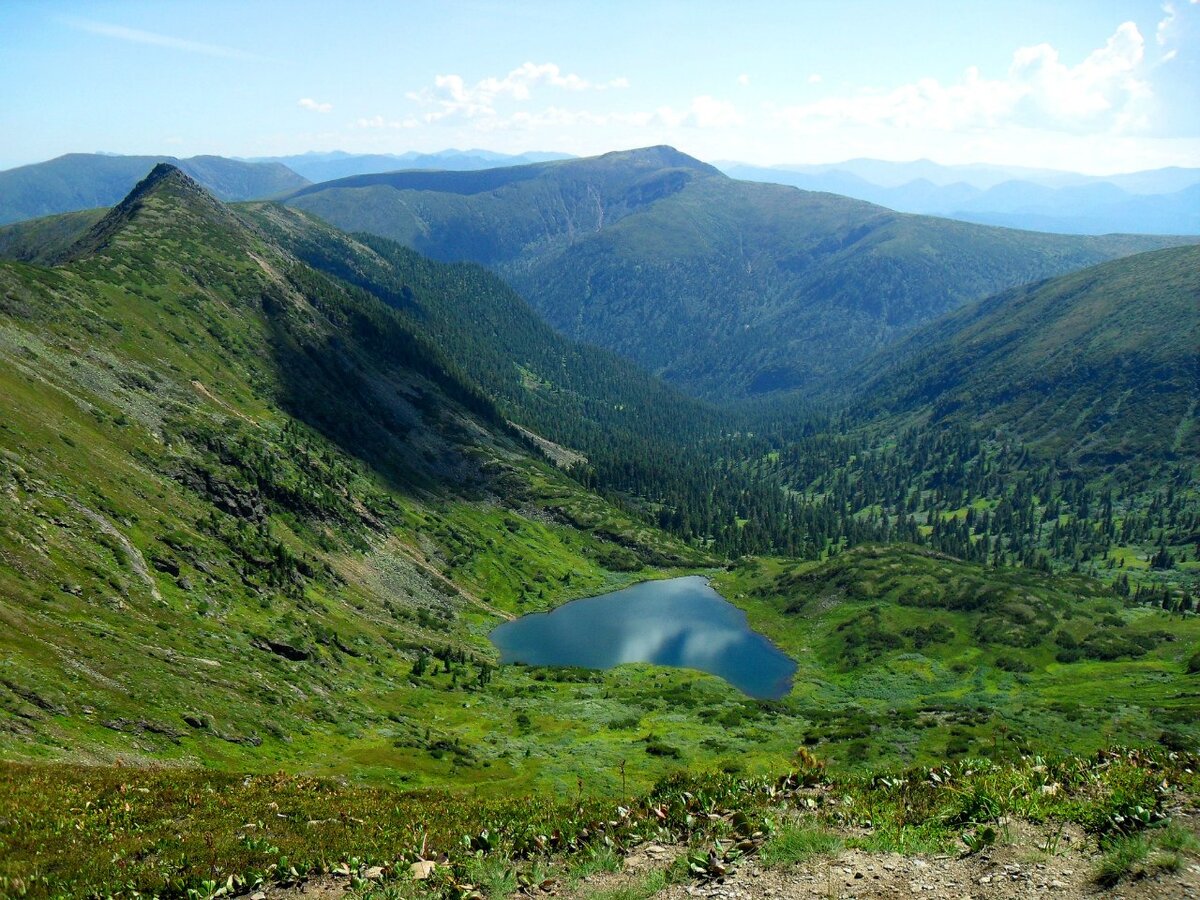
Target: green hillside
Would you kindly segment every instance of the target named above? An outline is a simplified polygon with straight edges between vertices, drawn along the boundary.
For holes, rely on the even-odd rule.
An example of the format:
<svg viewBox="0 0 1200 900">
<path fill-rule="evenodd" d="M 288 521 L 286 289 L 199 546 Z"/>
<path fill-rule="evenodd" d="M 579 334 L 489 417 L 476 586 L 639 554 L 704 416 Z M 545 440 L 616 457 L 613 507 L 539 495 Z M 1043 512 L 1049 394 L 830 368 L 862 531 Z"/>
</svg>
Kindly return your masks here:
<svg viewBox="0 0 1200 900">
<path fill-rule="evenodd" d="M 0 224 L 117 204 L 157 163 L 167 162 L 177 166 L 222 200 L 244 200 L 269 197 L 296 190 L 308 182 L 279 163 L 252 163 L 215 156 L 197 156 L 182 160 L 164 156 L 131 156 L 74 153 L 36 164 L 0 171 Z"/>
<path fill-rule="evenodd" d="M 107 208 L 98 208 L 58 214 L 0 226 L 0 259 L 4 259 L 48 265 L 64 254 L 81 237 L 107 214 Z"/>
<path fill-rule="evenodd" d="M 437 345 L 480 385 L 508 420 L 533 433 L 525 435 L 582 483 L 660 527 L 719 553 L 792 551 L 798 543 L 790 537 L 796 527 L 775 477 L 743 462 L 765 452 L 766 444 L 749 432 L 746 417 L 689 398 L 608 351 L 575 343 L 552 330 L 522 298 L 493 274 L 477 264 L 448 264 L 431 261 L 389 240 L 364 234 L 351 237 L 311 216 L 274 204 L 248 204 L 237 209 L 260 229 L 311 266 L 365 290 Z M 51 261 L 64 256 L 101 211 L 17 223 L 0 229 L 0 256 Z M 807 416 L 789 416 L 798 428 Z"/>
<path fill-rule="evenodd" d="M 695 395 L 726 399 L 826 385 L 911 329 L 967 302 L 1010 287 L 1122 255 L 1188 240 L 1123 236 L 1083 237 L 1037 234 L 899 214 L 860 201 L 777 186 L 736 181 L 671 148 L 658 147 L 591 158 L 475 172 L 413 172 L 360 176 L 303 188 L 287 201 L 340 227 L 390 237 L 438 260 L 471 260 L 493 267 L 562 334 L 613 350 Z"/>
<path fill-rule="evenodd" d="M 893 412 L 926 411 L 932 421 L 957 420 L 985 428 L 1002 427 L 1047 454 L 1090 465 L 1147 464 L 1176 458 L 1200 463 L 1200 435 L 1196 407 L 1200 392 L 1200 247 L 1187 247 L 1141 254 L 1005 293 L 966 308 L 924 329 L 868 368 L 873 375 L 861 389 L 865 402 Z"/>
<path fill-rule="evenodd" d="M 797 825 L 878 852 L 959 855 L 998 840 L 985 834 L 1015 823 L 1076 824 L 1070 851 L 1134 835 L 1154 839 L 1195 791 L 1196 693 L 1185 662 L 1200 635 L 1197 620 L 1124 609 L 1091 581 L 992 571 L 910 548 L 864 548 L 818 567 L 775 561 L 749 563 L 720 577 L 718 584 L 802 664 L 792 696 L 775 703 L 748 702 L 709 677 L 629 666 L 602 675 L 563 670 L 500 669 L 484 688 L 466 687 L 438 664 L 371 702 L 404 711 L 387 726 L 395 738 L 375 743 L 356 704 L 336 695 L 337 736 L 319 735 L 330 761 L 307 771 L 354 776 L 330 779 L 274 771 L 233 776 L 221 771 L 0 765 L 0 813 L 22 826 L 0 834 L 0 884 L 21 887 L 27 896 L 147 892 L 211 895 L 233 874 L 230 894 L 280 880 L 295 883 L 338 869 L 361 878 L 354 888 L 375 896 L 461 896 L 470 884 L 501 896 L 529 887 L 568 890 L 589 871 L 620 868 L 620 856 L 648 842 L 687 845 L 673 880 L 708 879 L 759 854 L 781 853 Z M 443 878 L 421 887 L 404 878 L 411 862 L 444 859 Z M 282 663 L 269 672 L 271 685 L 312 688 L 297 675 L 308 663 Z M 458 791 L 398 792 L 393 786 L 436 773 Z M 271 737 L 219 766 L 245 768 L 276 752 Z M 518 795 L 513 772 L 542 771 L 537 794 Z M 1094 753 L 1097 746 L 1125 742 L 1160 749 Z M 345 671 L 325 664 L 324 688 L 343 683 Z M 148 730 L 135 739 L 156 749 L 169 742 Z M 1095 853 L 1077 865 L 1092 879 Z M 190 729 L 179 741 L 190 749 L 198 740 Z M 675 773 L 651 786 L 650 777 L 665 770 Z M 1041 836 L 1044 854 L 1058 845 Z"/>
<path fill-rule="evenodd" d="M 510 610 L 624 583 L 629 577 L 604 567 L 703 562 L 704 558 L 615 511 L 530 456 L 482 394 L 435 347 L 373 297 L 329 279 L 285 253 L 176 170 L 162 165 L 85 237 L 64 267 L 1 264 L 0 485 L 8 500 L 0 510 L 0 609 L 4 664 L 0 692 L 0 754 L 25 758 L 157 760 L 257 769 L 317 766 L 332 756 L 348 767 L 379 765 L 437 781 L 458 769 L 461 756 L 429 749 L 455 739 L 420 708 L 461 709 L 467 687 L 486 684 L 494 657 L 482 634 Z M 415 659 L 433 650 L 446 656 L 444 684 L 409 676 Z M 512 716 L 500 701 L 495 716 Z"/>
<path fill-rule="evenodd" d="M 787 425 L 796 410 L 793 400 L 762 404 L 752 414 L 772 451 L 768 464 L 790 488 L 810 522 L 799 552 L 812 556 L 864 540 L 913 540 L 975 562 L 1089 572 L 1112 582 L 1122 595 L 1170 608 L 1197 592 L 1200 564 L 1196 544 L 1200 531 L 1200 445 L 1196 417 L 1200 331 L 1200 250 L 1186 247 L 1135 255 L 998 295 L 948 315 L 864 364 L 845 386 L 846 408 L 806 434 Z"/>
</svg>

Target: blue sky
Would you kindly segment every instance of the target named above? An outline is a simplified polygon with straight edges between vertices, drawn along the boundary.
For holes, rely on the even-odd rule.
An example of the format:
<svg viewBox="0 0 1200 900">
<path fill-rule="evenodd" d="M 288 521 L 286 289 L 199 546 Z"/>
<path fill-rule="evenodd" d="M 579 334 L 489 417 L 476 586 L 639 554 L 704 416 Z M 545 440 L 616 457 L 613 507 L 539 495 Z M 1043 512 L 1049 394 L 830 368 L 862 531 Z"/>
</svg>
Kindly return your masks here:
<svg viewBox="0 0 1200 900">
<path fill-rule="evenodd" d="M 337 149 L 371 153 L 480 147 L 501 151 L 557 150 L 581 155 L 666 142 L 707 160 L 734 159 L 764 164 L 836 161 L 859 156 L 901 160 L 925 157 L 944 163 L 991 162 L 1104 173 L 1174 165 L 1200 166 L 1200 2 L 1105 0 L 909 2 L 657 2 L 294 2 L 32 2 L 0 0 L 0 169 L 76 151 L 257 156 Z"/>
</svg>

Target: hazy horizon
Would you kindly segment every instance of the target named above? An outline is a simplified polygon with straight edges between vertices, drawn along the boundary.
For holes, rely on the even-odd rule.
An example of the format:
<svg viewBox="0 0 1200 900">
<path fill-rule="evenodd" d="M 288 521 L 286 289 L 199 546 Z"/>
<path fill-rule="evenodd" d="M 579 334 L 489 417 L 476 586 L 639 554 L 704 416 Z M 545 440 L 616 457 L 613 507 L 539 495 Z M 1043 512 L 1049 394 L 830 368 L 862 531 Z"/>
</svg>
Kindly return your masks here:
<svg viewBox="0 0 1200 900">
<path fill-rule="evenodd" d="M 69 2 L 0 5 L 0 24 L 10 38 L 0 69 L 11 90 L 0 105 L 0 167 L 7 169 L 73 152 L 257 157 L 333 151 L 400 154 L 466 146 L 514 154 L 531 150 L 585 155 L 667 143 L 698 158 L 764 165 L 834 163 L 856 158 L 1033 167 L 1096 175 L 1200 164 L 1200 6 L 1195 0 L 1075 0 L 1050 6 L 1029 2 L 948 9 L 930 0 L 898 7 L 878 2 L 741 3 L 736 11 L 661 0 L 644 4 L 412 3 L 378 8 L 351 0 L 334 13 L 317 3 Z"/>
</svg>

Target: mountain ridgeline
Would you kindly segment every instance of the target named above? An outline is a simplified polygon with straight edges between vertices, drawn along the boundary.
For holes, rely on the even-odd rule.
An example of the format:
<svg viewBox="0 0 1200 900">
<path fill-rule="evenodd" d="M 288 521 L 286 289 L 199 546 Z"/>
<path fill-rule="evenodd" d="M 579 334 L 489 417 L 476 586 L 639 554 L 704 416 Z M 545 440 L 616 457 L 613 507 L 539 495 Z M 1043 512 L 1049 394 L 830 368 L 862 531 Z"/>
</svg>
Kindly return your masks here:
<svg viewBox="0 0 1200 900">
<path fill-rule="evenodd" d="M 308 181 L 281 164 L 245 162 L 216 156 L 198 156 L 184 159 L 162 156 L 131 156 L 74 153 L 43 162 L 0 172 L 0 224 L 115 205 L 158 163 L 170 163 L 193 178 L 221 200 L 245 200 L 275 196 L 301 188 Z"/>
<path fill-rule="evenodd" d="M 692 394 L 721 402 L 789 390 L 826 391 L 836 388 L 846 373 L 911 330 L 955 308 L 998 291 L 1138 251 L 1190 242 L 1186 239 L 1127 236 L 1085 237 L 1031 233 L 902 214 L 846 198 L 730 179 L 713 168 L 666 146 L 606 155 L 476 172 L 403 172 L 361 176 L 305 187 L 286 201 L 347 230 L 381 234 L 439 260 L 471 260 L 494 268 L 562 334 L 615 351 Z"/>
<path fill-rule="evenodd" d="M 854 160 L 833 165 L 759 167 L 736 163 L 721 164 L 722 171 L 734 178 L 795 186 L 804 190 L 834 193 L 864 200 L 903 212 L 941 216 L 982 224 L 1072 234 L 1140 233 L 1200 235 L 1200 170 L 1172 168 L 1104 177 L 1061 172 L 976 166 L 939 166 L 928 161 L 890 164 L 875 160 Z"/>
</svg>

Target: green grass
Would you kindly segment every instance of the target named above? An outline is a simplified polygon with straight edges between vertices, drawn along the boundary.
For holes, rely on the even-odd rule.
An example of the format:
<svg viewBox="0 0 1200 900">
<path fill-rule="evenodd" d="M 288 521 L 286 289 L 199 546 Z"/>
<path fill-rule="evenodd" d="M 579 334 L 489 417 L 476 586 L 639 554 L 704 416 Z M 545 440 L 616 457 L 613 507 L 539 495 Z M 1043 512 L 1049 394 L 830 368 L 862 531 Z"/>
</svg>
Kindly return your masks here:
<svg viewBox="0 0 1200 900">
<path fill-rule="evenodd" d="M 780 828 L 773 834 L 762 848 L 761 859 L 765 865 L 775 867 L 787 866 L 803 862 L 813 856 L 837 854 L 845 844 L 845 839 L 839 834 L 809 825 L 788 824 Z"/>
<path fill-rule="evenodd" d="M 1159 874 L 1177 872 L 1183 867 L 1185 856 L 1195 858 L 1200 852 L 1200 841 L 1191 833 L 1175 825 L 1170 825 L 1163 828 L 1130 834 L 1120 834 L 1101 842 L 1102 855 L 1093 872 L 1096 881 L 1101 887 L 1112 888 L 1124 880 L 1134 880 Z"/>
<path fill-rule="evenodd" d="M 648 900 L 656 895 L 673 882 L 668 870 L 656 869 L 642 876 L 632 884 L 617 888 L 586 891 L 582 895 L 590 900 Z"/>
<path fill-rule="evenodd" d="M 837 849 L 840 843 L 878 852 L 931 853 L 956 845 L 963 830 L 1007 818 L 1077 823 L 1094 835 L 1109 856 L 1104 871 L 1119 877 L 1197 856 L 1196 838 L 1169 822 L 1170 810 L 1198 796 L 1197 757 L 1126 751 L 1082 758 L 1034 759 L 996 767 L 980 760 L 938 768 L 936 780 L 927 768 L 857 777 L 752 778 L 679 772 L 634 799 L 551 798 L 546 794 L 487 799 L 470 790 L 412 792 L 286 775 L 239 776 L 183 770 L 0 764 L 0 896 L 183 896 L 205 883 L 246 885 L 341 867 L 383 866 L 393 880 L 415 859 L 449 857 L 444 886 L 472 884 L 496 895 L 548 877 L 569 882 L 616 867 L 617 854 L 646 840 L 688 843 L 701 858 L 719 840 L 729 848 L 731 828 L 746 834 L 764 819 L 790 819 L 761 849 L 767 864 L 785 865 Z M 631 890 L 661 889 L 661 878 L 681 878 L 686 865 L 674 864 Z M 390 896 L 405 887 L 402 878 L 381 891 Z"/>
</svg>

